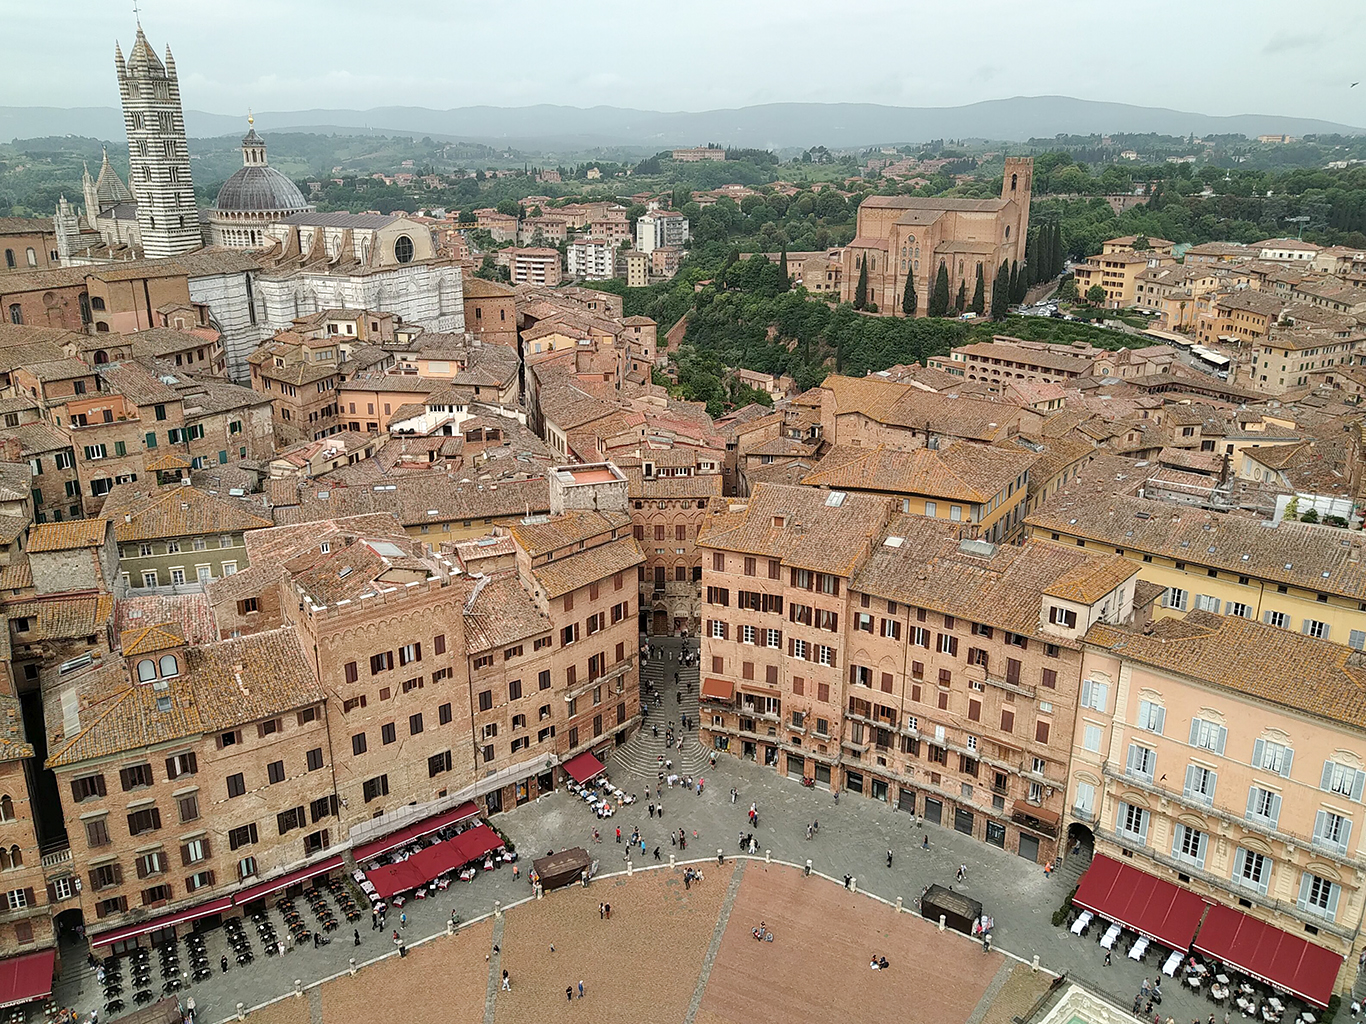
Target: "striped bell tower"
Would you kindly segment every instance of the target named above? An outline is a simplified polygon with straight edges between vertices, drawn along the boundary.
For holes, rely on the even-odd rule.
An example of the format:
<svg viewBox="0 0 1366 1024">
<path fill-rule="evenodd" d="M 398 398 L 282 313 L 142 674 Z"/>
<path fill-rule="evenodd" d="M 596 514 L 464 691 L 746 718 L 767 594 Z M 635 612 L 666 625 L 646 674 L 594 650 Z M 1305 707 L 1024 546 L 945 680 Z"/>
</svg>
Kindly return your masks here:
<svg viewBox="0 0 1366 1024">
<path fill-rule="evenodd" d="M 136 205 L 141 244 L 145 255 L 151 258 L 171 257 L 203 246 L 191 175 L 187 142 L 175 63 L 168 46 L 163 64 L 148 43 L 139 22 L 135 42 L 126 63 L 117 42 L 115 59 L 130 158 L 130 186 Z"/>
</svg>

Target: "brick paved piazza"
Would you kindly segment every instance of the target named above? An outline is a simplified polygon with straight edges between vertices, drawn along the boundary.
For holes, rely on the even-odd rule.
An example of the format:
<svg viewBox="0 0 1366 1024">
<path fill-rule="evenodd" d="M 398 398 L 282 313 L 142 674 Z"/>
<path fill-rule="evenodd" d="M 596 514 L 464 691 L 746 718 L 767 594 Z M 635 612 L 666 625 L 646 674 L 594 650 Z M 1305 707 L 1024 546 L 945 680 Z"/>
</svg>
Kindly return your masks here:
<svg viewBox="0 0 1366 1024">
<path fill-rule="evenodd" d="M 585 889 L 575 886 L 514 907 L 499 921 L 487 920 L 413 948 L 404 960 L 395 956 L 252 1013 L 249 1019 L 275 1024 L 346 1023 L 375 1018 L 378 1006 L 414 1022 L 482 1020 L 511 1024 L 559 1020 L 752 1024 L 840 1019 L 855 1005 L 860 1019 L 913 1019 L 945 1024 L 983 1020 L 998 997 L 1013 1003 L 1002 1019 L 1023 1010 L 1052 980 L 996 952 L 986 954 L 967 940 L 821 877 L 806 878 L 797 868 L 751 862 L 703 865 L 705 880 L 685 890 L 681 871 L 665 868 L 598 880 Z M 756 942 L 750 931 L 762 919 L 774 934 L 773 943 Z M 891 970 L 872 973 L 867 962 L 874 951 L 888 957 Z M 512 991 L 500 991 L 501 969 L 510 971 Z M 611 902 L 612 920 L 600 920 L 598 903 Z"/>
</svg>

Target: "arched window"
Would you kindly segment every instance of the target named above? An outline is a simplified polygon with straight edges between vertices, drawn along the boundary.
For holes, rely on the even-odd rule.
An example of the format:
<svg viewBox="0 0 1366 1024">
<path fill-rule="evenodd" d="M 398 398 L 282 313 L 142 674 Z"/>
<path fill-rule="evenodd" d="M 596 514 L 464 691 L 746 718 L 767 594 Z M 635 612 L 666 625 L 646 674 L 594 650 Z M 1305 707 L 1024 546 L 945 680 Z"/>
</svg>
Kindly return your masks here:
<svg viewBox="0 0 1366 1024">
<path fill-rule="evenodd" d="M 1005 239 L 1008 241 L 1010 237 L 1010 233 L 1011 229 L 1009 224 L 1005 228 Z"/>
<path fill-rule="evenodd" d="M 8 851 L 4 848 L 0 846 L 0 870 L 8 870 L 11 866 Z"/>
<path fill-rule="evenodd" d="M 11 821 L 15 818 L 12 798 L 7 794 L 0 796 L 0 821 Z"/>
<path fill-rule="evenodd" d="M 106 333 L 110 331 L 109 325 L 105 322 L 96 322 L 95 328 L 97 333 Z"/>
<path fill-rule="evenodd" d="M 94 360 L 95 364 L 100 365 L 106 364 L 110 361 L 106 350 L 101 349 L 94 352 Z"/>
<path fill-rule="evenodd" d="M 156 667 L 153 661 L 149 659 L 143 659 L 137 663 L 137 674 L 139 682 L 147 682 L 156 679 Z"/>
<path fill-rule="evenodd" d="M 14 269 L 16 266 L 16 262 L 14 252 L 12 249 L 5 249 L 5 260 L 7 269 Z"/>
<path fill-rule="evenodd" d="M 8 311 L 10 322 L 17 325 L 23 325 L 23 317 L 22 308 L 18 303 L 10 304 Z"/>
<path fill-rule="evenodd" d="M 164 678 L 168 678 L 178 676 L 179 672 L 178 661 L 174 655 L 169 654 L 161 657 L 160 662 L 160 675 Z"/>
<path fill-rule="evenodd" d="M 394 247 L 395 259 L 400 263 L 404 263 L 411 262 L 414 257 L 414 246 L 412 240 L 406 235 L 401 235 L 395 240 Z"/>
<path fill-rule="evenodd" d="M 26 249 L 26 258 L 29 267 L 37 267 L 37 257 L 34 248 L 30 247 Z"/>
<path fill-rule="evenodd" d="M 1017 187 L 1018 174 L 1012 174 L 1011 178 L 1010 191 L 1015 192 Z"/>
<path fill-rule="evenodd" d="M 9 854 L 11 867 L 17 867 L 22 866 L 22 852 L 19 846 L 15 845 L 10 848 Z"/>
</svg>

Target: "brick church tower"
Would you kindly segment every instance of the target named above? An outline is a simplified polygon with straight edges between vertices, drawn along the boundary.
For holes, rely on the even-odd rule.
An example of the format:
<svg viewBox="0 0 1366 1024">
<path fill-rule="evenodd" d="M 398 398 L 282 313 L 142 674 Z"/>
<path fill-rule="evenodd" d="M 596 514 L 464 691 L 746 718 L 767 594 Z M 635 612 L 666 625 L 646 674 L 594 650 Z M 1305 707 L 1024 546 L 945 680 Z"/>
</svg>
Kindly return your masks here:
<svg viewBox="0 0 1366 1024">
<path fill-rule="evenodd" d="M 1002 195 L 1002 199 L 1016 203 L 1016 214 L 1007 240 L 1014 245 L 1014 251 L 1009 259 L 1024 263 L 1032 186 L 1033 157 L 1006 157 L 1005 162 Z"/>
<path fill-rule="evenodd" d="M 137 216 L 141 243 L 146 257 L 161 258 L 174 256 L 203 246 L 191 175 L 185 127 L 174 60 L 167 46 L 164 66 L 149 45 L 139 24 L 134 45 L 126 62 L 117 44 L 115 57 L 130 158 L 130 187 L 137 205 Z"/>
</svg>

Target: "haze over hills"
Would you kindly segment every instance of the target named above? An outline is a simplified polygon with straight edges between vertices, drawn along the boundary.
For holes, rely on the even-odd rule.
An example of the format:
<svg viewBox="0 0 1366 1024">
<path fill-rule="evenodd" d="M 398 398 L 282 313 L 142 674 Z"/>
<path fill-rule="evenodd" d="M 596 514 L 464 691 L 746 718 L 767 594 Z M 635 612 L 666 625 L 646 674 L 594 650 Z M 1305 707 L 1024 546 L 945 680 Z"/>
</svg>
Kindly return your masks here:
<svg viewBox="0 0 1366 1024">
<path fill-rule="evenodd" d="M 530 149 L 581 149 L 599 146 L 638 146 L 653 150 L 711 142 L 732 146 L 767 148 L 847 147 L 921 142 L 937 138 L 981 138 L 1014 142 L 1070 134 L 1152 133 L 1169 135 L 1366 134 L 1366 129 L 1310 118 L 1260 114 L 1221 116 L 1057 96 L 993 100 L 955 107 L 910 108 L 857 103 L 783 103 L 696 112 L 664 112 L 614 107 L 580 108 L 545 104 L 525 107 L 478 106 L 439 110 L 416 107 L 381 107 L 368 110 L 330 109 L 256 112 L 256 127 L 263 132 L 284 130 L 353 133 L 372 132 L 414 134 Z M 0 140 L 72 134 L 107 139 L 123 138 L 122 116 L 114 107 L 0 107 Z M 192 137 L 210 137 L 243 132 L 245 117 L 186 110 L 187 127 Z"/>
</svg>

